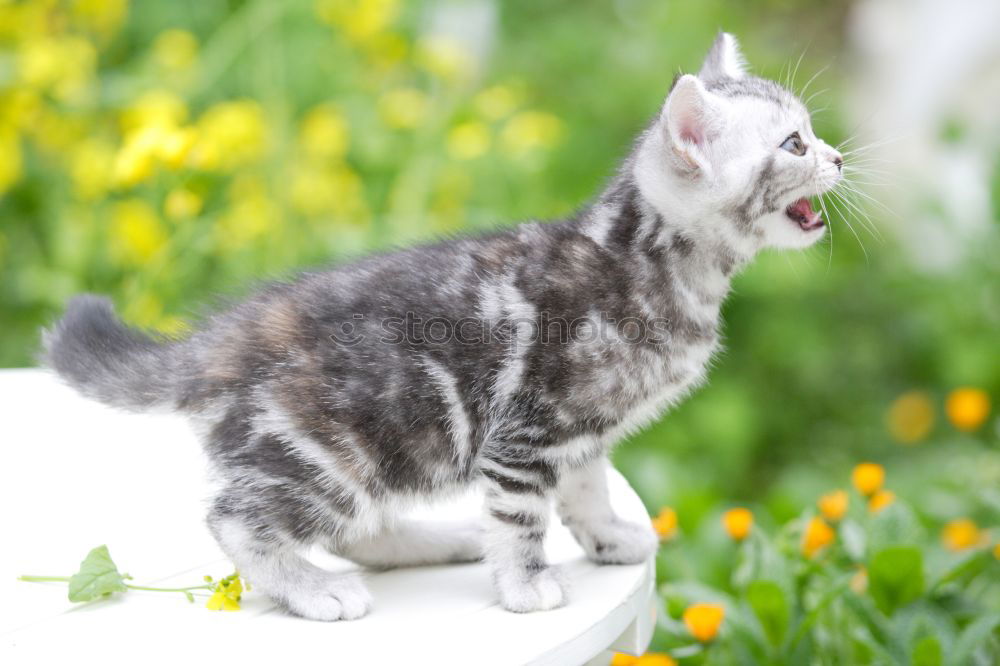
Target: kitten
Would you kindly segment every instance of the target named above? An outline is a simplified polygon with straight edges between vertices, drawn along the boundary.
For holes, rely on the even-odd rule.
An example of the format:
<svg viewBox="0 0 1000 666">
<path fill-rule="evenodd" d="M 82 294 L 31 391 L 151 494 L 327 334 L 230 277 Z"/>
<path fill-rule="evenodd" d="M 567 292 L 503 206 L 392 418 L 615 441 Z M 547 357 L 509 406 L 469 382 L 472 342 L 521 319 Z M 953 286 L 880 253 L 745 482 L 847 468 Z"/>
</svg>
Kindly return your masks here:
<svg viewBox="0 0 1000 666">
<path fill-rule="evenodd" d="M 644 563 L 658 547 L 650 525 L 624 522 L 610 508 L 605 479 L 608 451 L 617 441 L 651 421 L 702 381 L 718 344 L 719 310 L 733 274 L 763 248 L 805 248 L 824 235 L 824 223 L 805 198 L 831 189 L 840 179 L 842 156 L 813 134 L 806 108 L 792 93 L 773 82 L 747 75 L 734 37 L 720 33 L 698 75 L 679 76 L 659 112 L 603 194 L 572 218 L 388 253 L 270 286 L 228 311 L 214 315 L 186 339 L 159 340 L 119 323 L 108 300 L 86 295 L 73 299 L 63 319 L 44 336 L 45 361 L 82 394 L 133 411 L 165 407 L 188 414 L 203 435 L 204 447 L 226 484 L 211 507 L 207 523 L 222 549 L 257 589 L 297 615 L 322 620 L 354 619 L 368 612 L 372 599 L 358 575 L 334 575 L 309 563 L 296 551 L 316 543 L 365 566 L 388 567 L 486 559 L 502 606 L 518 613 L 554 608 L 566 602 L 566 589 L 557 569 L 547 564 L 543 547 L 551 503 L 592 561 L 610 564 Z M 453 492 L 476 482 L 485 488 L 485 515 L 479 526 L 410 525 L 397 517 L 409 502 Z"/>
</svg>

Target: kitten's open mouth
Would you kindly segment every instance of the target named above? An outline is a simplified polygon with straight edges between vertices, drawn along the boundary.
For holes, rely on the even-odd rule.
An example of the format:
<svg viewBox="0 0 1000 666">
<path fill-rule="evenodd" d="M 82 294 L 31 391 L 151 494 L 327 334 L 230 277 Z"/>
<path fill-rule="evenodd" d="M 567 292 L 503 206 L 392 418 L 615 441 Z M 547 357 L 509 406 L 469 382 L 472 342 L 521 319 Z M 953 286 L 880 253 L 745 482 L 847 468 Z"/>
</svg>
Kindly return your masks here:
<svg viewBox="0 0 1000 666">
<path fill-rule="evenodd" d="M 810 231 L 818 229 L 824 226 L 824 222 L 819 212 L 813 210 L 810 202 L 808 198 L 803 197 L 788 206 L 785 211 L 786 215 L 804 231 Z"/>
</svg>

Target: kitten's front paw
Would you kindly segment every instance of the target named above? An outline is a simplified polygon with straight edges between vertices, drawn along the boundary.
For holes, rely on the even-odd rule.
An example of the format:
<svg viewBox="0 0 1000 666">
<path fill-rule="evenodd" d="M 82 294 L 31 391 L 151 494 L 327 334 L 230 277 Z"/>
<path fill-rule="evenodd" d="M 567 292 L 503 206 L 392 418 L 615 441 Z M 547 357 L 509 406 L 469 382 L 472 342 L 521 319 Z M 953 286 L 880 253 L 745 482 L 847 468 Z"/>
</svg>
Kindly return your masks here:
<svg viewBox="0 0 1000 666">
<path fill-rule="evenodd" d="M 501 604 L 507 610 L 521 613 L 552 609 L 563 605 L 567 601 L 566 585 L 560 570 L 555 567 L 547 567 L 535 572 L 526 572 L 522 569 L 498 575 L 496 581 Z"/>
<path fill-rule="evenodd" d="M 282 591 L 279 597 L 285 606 L 294 614 L 309 619 L 325 621 L 350 620 L 360 618 L 368 613 L 372 605 L 372 597 L 359 577 L 351 575 L 339 575 L 324 578 L 309 586 L 302 586 Z"/>
<path fill-rule="evenodd" d="M 646 561 L 655 553 L 659 545 L 659 540 L 649 524 L 641 524 L 618 520 L 615 520 L 595 525 L 589 525 L 578 533 L 578 540 L 591 561 L 603 564 L 638 564 Z"/>
</svg>

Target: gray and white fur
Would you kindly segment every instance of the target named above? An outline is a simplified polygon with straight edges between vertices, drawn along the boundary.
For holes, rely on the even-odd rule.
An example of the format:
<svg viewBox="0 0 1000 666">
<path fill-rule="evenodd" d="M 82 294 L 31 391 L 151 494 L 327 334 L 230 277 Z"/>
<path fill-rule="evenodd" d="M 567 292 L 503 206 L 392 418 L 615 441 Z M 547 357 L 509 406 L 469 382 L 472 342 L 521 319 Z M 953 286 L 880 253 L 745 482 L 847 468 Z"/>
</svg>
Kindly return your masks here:
<svg viewBox="0 0 1000 666">
<path fill-rule="evenodd" d="M 591 560 L 607 564 L 643 563 L 658 547 L 650 526 L 620 520 L 609 505 L 605 476 L 608 452 L 615 443 L 659 416 L 704 380 L 708 364 L 719 345 L 719 311 L 734 273 L 764 247 L 805 248 L 824 235 L 823 224 L 804 198 L 829 190 L 840 179 L 840 155 L 813 134 L 804 104 L 777 83 L 747 75 L 733 36 L 719 34 L 699 74 L 678 77 L 662 108 L 604 191 L 570 220 L 548 223 L 529 222 L 507 230 L 382 254 L 264 288 L 239 305 L 209 317 L 185 339 L 159 339 L 121 324 L 107 299 L 84 295 L 72 300 L 63 319 L 44 335 L 45 362 L 83 395 L 130 410 L 169 409 L 187 414 L 203 435 L 204 447 L 225 484 L 209 511 L 208 524 L 223 550 L 256 588 L 297 615 L 320 620 L 356 619 L 370 610 L 371 598 L 360 577 L 330 574 L 300 556 L 302 547 L 317 544 L 366 566 L 389 567 L 485 559 L 503 607 L 518 613 L 555 608 L 568 600 L 564 580 L 542 550 L 552 504 Z M 410 503 L 456 491 L 480 483 L 485 491 L 485 516 L 475 525 L 414 524 L 398 518 Z M 564 328 L 551 337 L 539 333 L 554 321 Z"/>
</svg>

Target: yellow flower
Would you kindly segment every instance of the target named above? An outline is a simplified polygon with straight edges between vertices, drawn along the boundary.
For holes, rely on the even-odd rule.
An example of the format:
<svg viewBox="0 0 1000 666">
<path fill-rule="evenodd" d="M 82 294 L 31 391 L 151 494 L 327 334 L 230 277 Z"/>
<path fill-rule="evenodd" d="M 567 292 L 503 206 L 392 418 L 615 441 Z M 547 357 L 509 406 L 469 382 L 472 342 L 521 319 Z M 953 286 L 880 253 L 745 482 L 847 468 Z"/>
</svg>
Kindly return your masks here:
<svg viewBox="0 0 1000 666">
<path fill-rule="evenodd" d="M 447 149 L 453 159 L 464 160 L 474 159 L 483 155 L 489 150 L 491 139 L 489 128 L 483 123 L 479 121 L 470 121 L 458 125 L 451 129 L 447 137 Z"/>
<path fill-rule="evenodd" d="M 750 532 L 754 521 L 753 514 L 749 509 L 743 508 L 734 508 L 725 512 L 722 517 L 722 522 L 726 531 L 732 539 L 740 541 L 746 538 Z"/>
<path fill-rule="evenodd" d="M 659 536 L 661 541 L 669 540 L 675 535 L 677 527 L 677 516 L 675 510 L 670 507 L 663 507 L 655 518 L 651 519 L 654 530 Z"/>
<path fill-rule="evenodd" d="M 996 559 L 1000 560 L 1000 543 L 999 543 L 993 547 L 993 555 Z"/>
<path fill-rule="evenodd" d="M 35 39 L 30 39 L 23 42 L 17 59 L 18 77 L 21 82 L 36 89 L 50 91 L 58 98 L 65 100 L 78 97 L 92 78 L 96 62 L 96 51 L 88 41 L 78 37 L 70 37 L 57 39 L 42 37 Z"/>
<path fill-rule="evenodd" d="M 835 538 L 835 532 L 828 524 L 818 517 L 814 517 L 809 522 L 803 535 L 802 546 L 802 552 L 807 557 L 813 557 L 818 551 L 832 543 Z"/>
<path fill-rule="evenodd" d="M 373 38 L 388 27 L 396 17 L 399 11 L 399 0 L 317 0 L 315 7 L 316 11 L 321 20 L 342 30 L 345 35 L 353 41 L 358 42 Z"/>
<path fill-rule="evenodd" d="M 975 388 L 964 387 L 952 391 L 947 398 L 945 408 L 949 419 L 956 428 L 966 431 L 974 431 L 984 423 L 988 416 L 991 408 L 989 396 L 983 391 Z"/>
<path fill-rule="evenodd" d="M 880 489 L 884 482 L 885 475 L 884 468 L 879 464 L 866 462 L 857 465 L 852 472 L 852 481 L 854 485 L 860 493 L 866 496 L 870 496 Z"/>
<path fill-rule="evenodd" d="M 206 609 L 213 610 L 238 611 L 240 608 L 238 601 L 235 601 L 228 597 L 223 593 L 218 591 L 213 593 L 206 603 Z"/>
<path fill-rule="evenodd" d="M 28 87 L 22 87 L 9 88 L 0 95 L 0 125 L 23 130 L 30 128 L 35 121 L 42 107 L 42 98 L 38 91 Z"/>
<path fill-rule="evenodd" d="M 420 40 L 416 46 L 415 60 L 418 65 L 432 74 L 448 82 L 459 82 L 468 78 L 472 72 L 474 62 L 471 54 L 463 44 L 452 38 L 441 36 L 432 36 Z"/>
<path fill-rule="evenodd" d="M 149 127 L 172 128 L 178 126 L 186 120 L 188 113 L 187 106 L 183 99 L 171 92 L 164 90 L 152 90 L 143 94 L 123 111 L 121 121 L 122 131 L 127 133 Z"/>
<path fill-rule="evenodd" d="M 166 70 L 178 71 L 188 69 L 196 62 L 198 51 L 198 41 L 190 31 L 179 29 L 169 29 L 159 34 L 153 44 L 153 53 L 155 61 Z"/>
<path fill-rule="evenodd" d="M 934 409 L 930 396 L 924 391 L 910 391 L 899 396 L 891 405 L 887 415 L 888 427 L 892 436 L 898 441 L 905 444 L 915 443 L 925 438 L 932 428 L 934 421 Z"/>
<path fill-rule="evenodd" d="M 677 662 L 671 657 L 664 653 L 649 652 L 643 655 L 635 662 L 635 666 L 677 666 Z"/>
<path fill-rule="evenodd" d="M 473 100 L 473 105 L 479 113 L 485 118 L 492 121 L 496 121 L 508 116 L 515 109 L 519 102 L 519 97 L 511 86 L 503 85 L 495 85 L 478 93 Z"/>
<path fill-rule="evenodd" d="M 158 161 L 175 170 L 185 164 L 197 140 L 197 135 L 194 127 L 179 127 L 178 123 L 186 119 L 187 109 L 182 100 L 170 93 L 154 91 L 143 96 L 122 115 L 122 125 L 125 130 L 125 141 L 115 160 L 113 168 L 114 182 L 122 186 L 131 186 L 150 178 Z"/>
<path fill-rule="evenodd" d="M 200 196 L 188 189 L 182 187 L 171 190 L 166 197 L 164 204 L 164 211 L 169 218 L 176 219 L 180 219 L 193 217 L 199 213 L 203 205 L 203 201 Z"/>
<path fill-rule="evenodd" d="M 881 489 L 875 493 L 869 498 L 868 505 L 869 511 L 873 513 L 877 513 L 894 502 L 896 498 L 896 494 L 889 490 Z"/>
<path fill-rule="evenodd" d="M 376 35 L 364 43 L 364 52 L 370 61 L 374 69 L 387 70 L 399 64 L 406 58 L 409 48 L 408 44 L 404 38 L 399 35 L 387 32 Z"/>
<path fill-rule="evenodd" d="M 87 27 L 103 38 L 107 38 L 117 31 L 123 22 L 127 13 L 128 7 L 128 0 L 74 0 L 73 5 L 74 14 Z"/>
<path fill-rule="evenodd" d="M 832 522 L 838 522 L 843 518 L 847 511 L 849 504 L 849 498 L 846 491 L 838 489 L 822 495 L 817 502 L 820 511 L 826 519 Z"/>
<path fill-rule="evenodd" d="M 219 103 L 209 108 L 200 118 L 197 125 L 198 133 L 198 141 L 192 151 L 192 158 L 197 168 L 231 170 L 239 166 L 257 161 L 264 152 L 266 127 L 263 110 L 257 102 L 250 100 L 240 100 Z"/>
<path fill-rule="evenodd" d="M 702 642 L 710 641 L 716 636 L 725 616 L 725 609 L 721 604 L 713 603 L 697 603 L 687 607 L 682 616 L 682 620 L 691 634 L 698 640 Z"/>
<path fill-rule="evenodd" d="M 155 212 L 149 204 L 140 199 L 129 199 L 115 204 L 112 213 L 112 225 L 113 243 L 123 260 L 129 263 L 138 264 L 146 262 L 166 245 L 167 237 L 161 228 Z"/>
<path fill-rule="evenodd" d="M 409 129 L 419 126 L 423 121 L 427 113 L 428 101 L 427 96 L 422 91 L 411 88 L 398 88 L 389 91 L 380 97 L 378 104 L 378 110 L 380 117 L 387 126 L 397 129 Z"/>
<path fill-rule="evenodd" d="M 163 136 L 166 130 L 159 126 L 151 126 L 132 132 L 126 137 L 124 144 L 116 156 L 112 168 L 113 182 L 117 185 L 126 187 L 135 185 L 150 178 L 154 172 L 157 152 Z"/>
<path fill-rule="evenodd" d="M 197 131 L 192 127 L 184 127 L 163 132 L 159 137 L 156 153 L 162 162 L 171 169 L 178 169 L 182 167 L 196 144 L 197 138 Z"/>
<path fill-rule="evenodd" d="M 21 178 L 23 161 L 19 135 L 12 127 L 2 126 L 0 130 L 0 195 L 8 189 Z"/>
<path fill-rule="evenodd" d="M 240 610 L 239 602 L 243 592 L 243 585 L 237 573 L 235 573 L 219 581 L 214 592 L 207 602 L 205 607 L 211 610 L 220 610 L 233 611 Z"/>
<path fill-rule="evenodd" d="M 980 544 L 983 539 L 983 534 L 975 523 L 972 520 L 965 518 L 949 521 L 942 530 L 941 537 L 944 544 L 949 550 L 955 551 L 959 551 L 971 548 Z"/>
<path fill-rule="evenodd" d="M 300 146 L 307 155 L 317 159 L 342 158 L 347 151 L 349 140 L 349 133 L 346 121 L 337 109 L 332 105 L 324 104 L 309 111 L 302 121 L 298 138 Z"/>
<path fill-rule="evenodd" d="M 523 111 L 510 118 L 501 133 L 501 142 L 506 152 L 515 157 L 527 154 L 535 150 L 553 147 L 562 134 L 562 122 L 554 115 L 538 111 Z"/>
<path fill-rule="evenodd" d="M 617 652 L 613 655 L 610 666 L 635 666 L 640 658 L 635 656 Z"/>
</svg>

